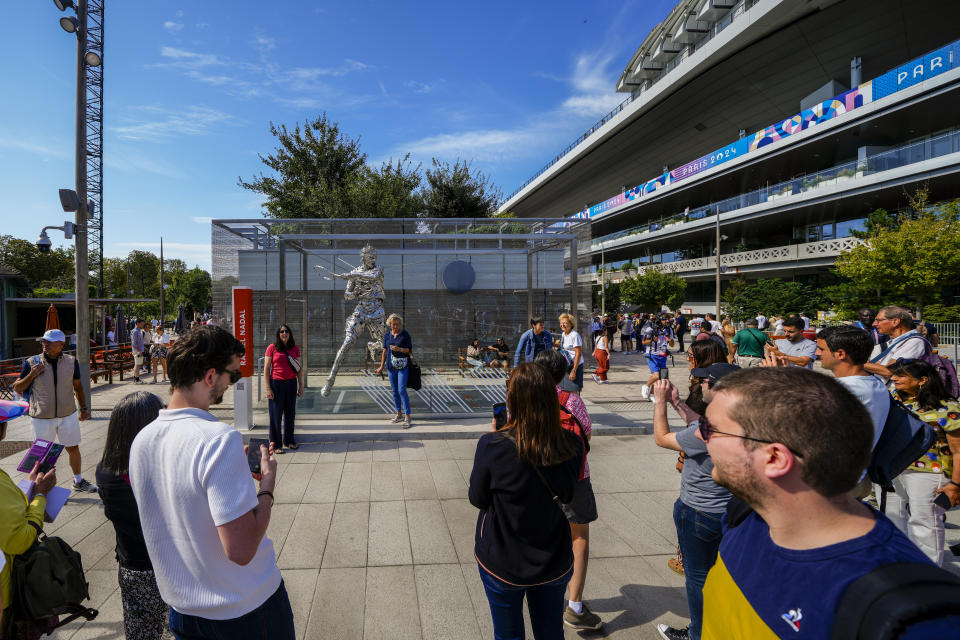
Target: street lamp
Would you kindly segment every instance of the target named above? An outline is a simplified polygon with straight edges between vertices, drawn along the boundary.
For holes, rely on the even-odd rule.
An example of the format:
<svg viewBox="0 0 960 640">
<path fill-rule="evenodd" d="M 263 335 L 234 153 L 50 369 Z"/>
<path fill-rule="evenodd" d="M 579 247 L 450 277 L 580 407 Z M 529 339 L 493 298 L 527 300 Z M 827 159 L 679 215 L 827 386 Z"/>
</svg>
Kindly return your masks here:
<svg viewBox="0 0 960 640">
<path fill-rule="evenodd" d="M 91 209 L 87 196 L 86 151 L 86 117 L 87 105 L 86 66 L 99 67 L 103 61 L 96 52 L 88 51 L 87 30 L 87 0 L 57 0 L 53 2 L 60 11 L 75 10 L 76 16 L 64 16 L 59 21 L 61 27 L 68 33 L 75 34 L 77 39 L 76 124 L 75 177 L 75 191 L 60 189 L 60 198 L 64 211 L 75 212 L 75 220 L 73 232 L 75 236 L 76 330 L 78 338 L 76 354 L 86 399 L 91 399 L 89 370 L 90 362 L 89 274 L 87 222 Z"/>
</svg>

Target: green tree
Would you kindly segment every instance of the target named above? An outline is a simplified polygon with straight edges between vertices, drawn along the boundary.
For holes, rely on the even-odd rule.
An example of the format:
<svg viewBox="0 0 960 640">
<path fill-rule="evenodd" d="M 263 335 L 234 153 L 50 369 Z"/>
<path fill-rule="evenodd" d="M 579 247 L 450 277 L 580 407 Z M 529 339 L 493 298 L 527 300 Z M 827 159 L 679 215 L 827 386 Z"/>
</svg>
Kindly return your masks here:
<svg viewBox="0 0 960 640">
<path fill-rule="evenodd" d="M 0 240 L 0 261 L 15 269 L 27 279 L 30 289 L 39 288 L 49 288 L 73 290 L 75 280 L 74 247 L 60 248 L 53 248 L 47 253 L 40 253 L 34 242 L 8 235 L 1 235 Z"/>
<path fill-rule="evenodd" d="M 426 171 L 426 182 L 423 194 L 424 211 L 422 216 L 430 218 L 481 218 L 495 215 L 497 207 L 502 198 L 502 192 L 493 183 L 491 179 L 479 170 L 474 170 L 469 163 L 458 159 L 452 166 L 449 162 L 441 162 L 435 158 L 432 160 L 433 168 Z"/>
<path fill-rule="evenodd" d="M 802 312 L 811 315 L 824 306 L 823 298 L 814 288 L 801 282 L 776 279 L 761 279 L 751 285 L 742 280 L 734 280 L 722 297 L 723 309 L 735 321 L 742 321 L 754 316 L 761 311 L 767 314 L 784 315 Z"/>
<path fill-rule="evenodd" d="M 876 227 L 865 243 L 845 252 L 835 262 L 836 273 L 850 280 L 859 289 L 877 293 L 878 298 L 898 298 L 911 300 L 919 318 L 922 318 L 924 307 L 929 303 L 939 302 L 944 288 L 960 284 L 960 226 L 957 201 L 935 210 L 921 209 L 915 219 L 901 219 L 898 227 Z"/>
<path fill-rule="evenodd" d="M 278 218 L 328 218 L 353 217 L 358 214 L 352 197 L 366 180 L 369 171 L 366 165 L 366 155 L 360 150 L 359 139 L 352 139 L 341 132 L 338 123 L 329 121 L 324 113 L 315 120 L 305 122 L 303 126 L 297 123 L 292 131 L 282 124 L 278 127 L 271 123 L 269 132 L 276 137 L 279 144 L 274 153 L 266 156 L 259 155 L 261 161 L 274 172 L 275 176 L 260 174 L 249 182 L 238 177 L 238 186 L 267 196 L 264 205 L 271 216 Z"/>
<path fill-rule="evenodd" d="M 417 217 L 423 210 L 422 197 L 418 190 L 422 182 L 421 165 L 413 166 L 408 154 L 394 163 L 393 159 L 382 164 L 379 170 L 366 170 L 363 179 L 355 183 L 350 196 L 357 217 L 389 217 L 408 218 Z"/>
<path fill-rule="evenodd" d="M 683 279 L 666 271 L 661 267 L 652 267 L 635 277 L 624 278 L 621 284 L 621 289 L 624 300 L 628 303 L 638 305 L 646 309 L 658 311 L 665 305 L 672 310 L 682 305 L 687 286 L 687 282 Z"/>
<path fill-rule="evenodd" d="M 168 308 L 174 309 L 182 303 L 191 317 L 194 311 L 202 313 L 209 307 L 212 299 L 212 284 L 211 275 L 206 271 L 198 267 L 185 271 L 178 271 L 171 274 L 170 285 L 166 292 Z"/>
</svg>

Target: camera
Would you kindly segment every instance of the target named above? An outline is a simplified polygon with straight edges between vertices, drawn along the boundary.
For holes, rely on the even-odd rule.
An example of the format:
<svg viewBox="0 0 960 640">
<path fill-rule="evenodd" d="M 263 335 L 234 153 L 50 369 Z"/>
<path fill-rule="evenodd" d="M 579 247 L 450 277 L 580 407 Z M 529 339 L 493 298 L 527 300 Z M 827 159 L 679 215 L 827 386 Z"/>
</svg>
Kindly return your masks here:
<svg viewBox="0 0 960 640">
<path fill-rule="evenodd" d="M 45 230 L 41 232 L 41 233 L 36 242 L 37 249 L 42 253 L 46 254 L 50 252 L 52 245 L 51 241 Z"/>
</svg>

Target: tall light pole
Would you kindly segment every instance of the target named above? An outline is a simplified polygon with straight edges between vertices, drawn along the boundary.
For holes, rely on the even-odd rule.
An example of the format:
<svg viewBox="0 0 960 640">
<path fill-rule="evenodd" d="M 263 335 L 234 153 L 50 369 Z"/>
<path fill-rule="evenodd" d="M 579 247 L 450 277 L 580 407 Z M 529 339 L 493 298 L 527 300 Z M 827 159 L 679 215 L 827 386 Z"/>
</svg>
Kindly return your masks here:
<svg viewBox="0 0 960 640">
<path fill-rule="evenodd" d="M 718 323 L 720 320 L 720 308 L 721 286 L 721 272 L 720 268 L 721 264 L 720 244 L 721 240 L 720 229 L 720 212 L 718 207 L 716 215 L 715 234 L 715 292 L 716 296 L 715 319 Z"/>
<path fill-rule="evenodd" d="M 75 176 L 75 192 L 77 200 L 75 223 L 75 257 L 77 358 L 83 387 L 88 406 L 91 401 L 89 368 L 90 362 L 89 272 L 88 257 L 88 234 L 89 204 L 87 200 L 86 124 L 87 104 L 86 68 L 99 66 L 102 61 L 96 51 L 87 51 L 87 0 L 77 0 L 76 6 L 72 0 L 54 0 L 55 5 L 62 11 L 75 7 L 77 17 L 65 16 L 60 19 L 60 26 L 69 33 L 75 33 L 77 40 L 76 123 Z"/>
</svg>

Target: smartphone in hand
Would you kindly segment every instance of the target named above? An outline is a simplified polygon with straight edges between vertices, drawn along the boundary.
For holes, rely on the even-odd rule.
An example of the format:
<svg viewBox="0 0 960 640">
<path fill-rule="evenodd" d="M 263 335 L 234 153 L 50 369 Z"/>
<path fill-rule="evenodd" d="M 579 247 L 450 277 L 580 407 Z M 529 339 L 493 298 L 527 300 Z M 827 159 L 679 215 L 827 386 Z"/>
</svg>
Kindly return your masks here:
<svg viewBox="0 0 960 640">
<path fill-rule="evenodd" d="M 952 508 L 952 504 L 950 498 L 945 492 L 941 492 L 936 497 L 933 502 L 938 506 L 946 510 L 950 510 Z"/>
<path fill-rule="evenodd" d="M 247 456 L 248 465 L 253 476 L 257 480 L 261 480 L 261 462 L 262 458 L 261 445 L 269 448 L 269 440 L 260 438 L 251 438 L 248 443 Z"/>
<path fill-rule="evenodd" d="M 507 412 L 505 403 L 497 403 L 493 405 L 493 416 L 496 422 L 497 429 L 503 428 L 507 422 Z"/>
</svg>

